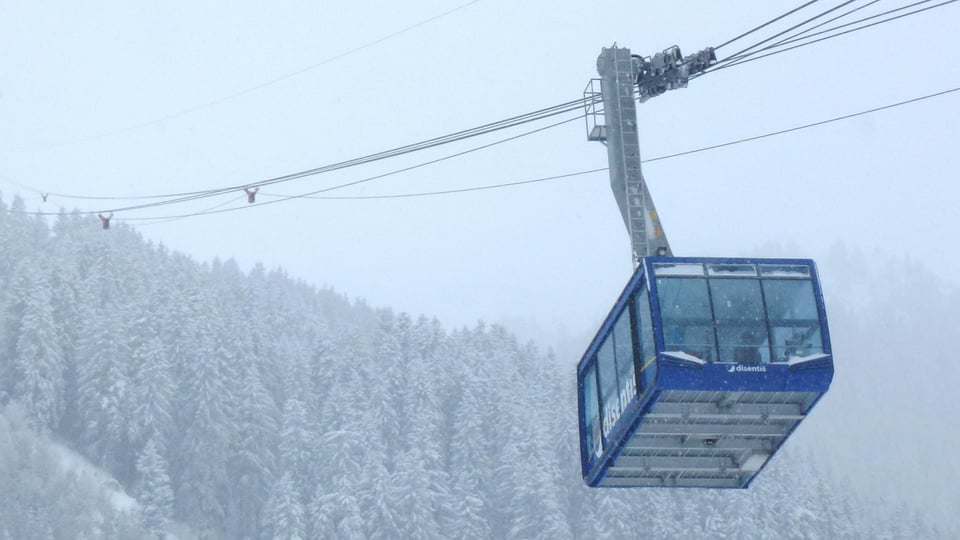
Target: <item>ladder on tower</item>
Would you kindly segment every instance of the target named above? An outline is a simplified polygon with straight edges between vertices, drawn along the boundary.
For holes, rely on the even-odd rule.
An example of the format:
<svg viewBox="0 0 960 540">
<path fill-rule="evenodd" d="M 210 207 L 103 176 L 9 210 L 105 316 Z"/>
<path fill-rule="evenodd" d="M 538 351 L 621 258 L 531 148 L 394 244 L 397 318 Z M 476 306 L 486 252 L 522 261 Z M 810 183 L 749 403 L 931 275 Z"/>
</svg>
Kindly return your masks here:
<svg viewBox="0 0 960 540">
<path fill-rule="evenodd" d="M 587 123 L 588 140 L 602 142 L 607 147 L 610 170 L 611 186 L 631 241 L 632 255 L 635 266 L 644 256 L 672 256 L 671 250 L 641 170 L 636 102 L 642 102 L 668 90 L 686 86 L 690 76 L 703 71 L 717 60 L 713 50 L 709 48 L 684 58 L 676 46 L 647 58 L 632 55 L 629 48 L 614 47 L 603 49 L 597 61 L 597 69 L 602 78 L 590 80 L 584 92 Z M 603 106 L 601 110 L 596 109 L 600 102 Z"/>
</svg>

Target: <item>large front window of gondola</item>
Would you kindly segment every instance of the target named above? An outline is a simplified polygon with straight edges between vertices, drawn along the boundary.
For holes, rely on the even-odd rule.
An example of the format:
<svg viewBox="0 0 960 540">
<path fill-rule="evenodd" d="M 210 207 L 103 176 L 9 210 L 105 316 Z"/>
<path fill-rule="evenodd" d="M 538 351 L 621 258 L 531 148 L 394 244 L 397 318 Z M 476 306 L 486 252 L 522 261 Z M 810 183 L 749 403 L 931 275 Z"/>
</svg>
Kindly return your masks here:
<svg viewBox="0 0 960 540">
<path fill-rule="evenodd" d="M 771 279 L 763 281 L 763 289 L 772 340 L 772 352 L 774 361 L 787 361 L 793 358 L 823 353 L 823 343 L 820 329 L 819 316 L 812 281 L 805 279 Z"/>
<path fill-rule="evenodd" d="M 756 278 L 712 278 L 710 282 L 710 291 L 716 328 L 719 356 L 720 361 L 753 364 L 766 363 L 770 362 L 770 349 L 760 283 Z"/>
<path fill-rule="evenodd" d="M 667 274 L 656 279 L 665 352 L 682 352 L 708 362 L 755 364 L 786 361 L 822 353 L 823 347 L 817 301 L 808 266 L 792 265 L 713 264 L 704 266 L 685 264 L 654 267 Z"/>
<path fill-rule="evenodd" d="M 657 279 L 657 287 L 660 305 L 662 327 L 665 351 L 679 351 L 709 362 L 715 361 L 715 339 L 708 287 L 705 278 L 672 277 Z"/>
</svg>

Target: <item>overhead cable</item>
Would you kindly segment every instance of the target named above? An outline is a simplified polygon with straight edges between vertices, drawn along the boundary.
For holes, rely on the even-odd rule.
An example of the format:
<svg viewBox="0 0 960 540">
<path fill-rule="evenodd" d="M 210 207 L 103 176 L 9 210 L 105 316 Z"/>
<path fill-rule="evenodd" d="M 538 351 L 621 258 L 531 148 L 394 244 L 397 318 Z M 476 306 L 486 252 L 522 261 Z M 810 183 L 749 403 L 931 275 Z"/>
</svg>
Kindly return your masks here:
<svg viewBox="0 0 960 540">
<path fill-rule="evenodd" d="M 920 13 L 954 3 L 958 0 L 947 0 L 943 2 L 871 23 L 816 39 L 811 40 L 789 47 L 777 46 L 777 49 L 765 54 L 758 54 L 762 51 L 776 48 L 772 46 L 742 56 L 736 59 L 725 59 L 711 67 L 705 72 L 690 78 L 692 79 L 710 73 L 764 58 L 831 39 Z M 784 44 L 805 40 L 826 33 L 832 32 L 851 25 L 921 4 L 927 3 L 932 0 L 923 0 L 910 5 L 841 25 L 800 38 L 784 42 Z"/>
<path fill-rule="evenodd" d="M 43 190 L 51 195 L 63 198 L 89 200 L 159 200 L 156 202 L 110 208 L 102 211 L 126 211 L 185 202 L 249 188 L 267 186 L 365 164 L 436 147 L 546 119 L 580 109 L 589 101 L 596 102 L 598 98 L 580 98 L 490 123 L 426 140 L 344 161 L 276 177 L 218 188 L 163 194 L 123 196 L 92 196 L 61 193 Z M 42 190 L 33 189 L 38 192 Z"/>
<path fill-rule="evenodd" d="M 848 0 L 843 3 L 821 13 L 813 17 L 811 17 L 791 27 L 741 50 L 731 54 L 726 58 L 736 58 L 751 50 L 780 36 L 805 25 L 828 14 L 854 2 L 855 0 Z M 726 61 L 727 59 L 719 61 L 718 64 Z"/>
<path fill-rule="evenodd" d="M 770 50 L 832 32 L 847 27 L 928 3 L 933 0 L 920 0 L 913 3 L 838 25 L 815 33 L 810 33 L 814 30 L 875 3 L 879 0 L 875 0 L 865 5 L 858 7 L 830 20 L 806 29 L 760 49 L 741 55 L 734 55 L 724 58 L 723 62 L 737 61 L 765 51 Z M 926 10 L 918 10 L 904 15 L 908 15 Z M 941 6 L 942 4 L 928 7 L 928 9 Z"/>
<path fill-rule="evenodd" d="M 516 181 L 497 184 L 455 189 L 437 191 L 363 196 L 306 196 L 302 198 L 321 200 L 364 200 L 387 199 L 409 198 L 435 196 L 470 192 L 505 188 L 562 179 L 608 171 L 607 166 L 588 170 L 556 175 L 521 181 Z M 286 195 L 264 193 L 271 197 L 286 198 Z"/>
<path fill-rule="evenodd" d="M 274 203 L 294 199 L 338 200 L 364 200 L 391 199 L 436 196 L 476 191 L 497 189 L 561 179 L 600 172 L 608 170 L 606 167 L 550 176 L 529 180 L 438 191 L 375 195 L 341 196 L 328 196 L 319 194 L 369 181 L 408 170 L 410 168 L 331 187 L 309 194 L 291 195 L 264 193 L 267 197 L 275 197 Z M 960 91 L 960 86 L 950 89 L 854 113 L 802 125 L 727 142 L 641 160 L 641 163 L 650 163 L 677 158 L 693 154 L 740 144 L 811 128 L 906 105 Z M 133 219 L 156 220 L 174 220 L 253 207 L 246 205 L 213 212 L 200 211 L 196 213 L 173 216 Z"/>
<path fill-rule="evenodd" d="M 947 90 L 915 98 L 846 115 L 777 131 L 705 147 L 652 158 L 640 161 L 646 163 L 675 158 L 701 152 L 744 143 L 806 129 L 856 117 L 917 102 L 960 91 L 960 87 L 956 87 Z"/>
<path fill-rule="evenodd" d="M 352 186 L 423 167 L 515 140 L 581 119 L 585 115 L 581 114 L 544 126 L 458 152 L 398 169 L 341 184 L 326 187 L 299 195 L 291 195 L 283 199 L 264 202 L 253 205 L 246 204 L 233 208 L 223 208 L 212 209 L 184 214 L 169 216 L 139 217 L 126 217 L 125 221 L 169 219 L 190 217 L 227 212 L 258 207 L 292 199 L 305 198 L 309 196 L 336 190 Z M 123 208 L 86 211 L 75 212 L 82 215 L 92 215 L 100 213 L 138 210 L 175 203 L 171 201 L 163 201 L 159 203 L 153 203 Z M 32 212 L 33 215 L 57 215 L 57 212 Z"/>
<path fill-rule="evenodd" d="M 867 8 L 879 2 L 881 0 L 872 0 L 872 1 L 852 9 L 827 20 L 799 31 L 761 49 L 757 52 L 770 49 L 799 40 L 805 37 L 811 37 L 810 33 L 817 29 L 844 18 L 852 14 Z M 929 0 L 923 0 L 921 3 L 931 1 Z M 853 24 L 857 21 L 852 22 L 847 24 Z"/>
<path fill-rule="evenodd" d="M 725 42 L 714 47 L 714 50 L 717 50 L 762 29 L 767 26 L 809 6 L 817 2 L 819 0 L 812 0 L 804 4 L 775 18 L 768 21 Z"/>
</svg>

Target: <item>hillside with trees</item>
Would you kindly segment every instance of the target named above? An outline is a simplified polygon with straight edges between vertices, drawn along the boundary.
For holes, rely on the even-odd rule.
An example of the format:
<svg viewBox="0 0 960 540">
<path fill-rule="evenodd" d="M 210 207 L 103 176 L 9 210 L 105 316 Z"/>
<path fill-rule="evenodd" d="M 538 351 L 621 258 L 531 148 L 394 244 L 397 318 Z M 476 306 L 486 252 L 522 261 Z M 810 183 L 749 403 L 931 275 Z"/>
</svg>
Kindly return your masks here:
<svg viewBox="0 0 960 540">
<path fill-rule="evenodd" d="M 91 217 L 64 213 L 50 223 L 23 215 L 23 201 L 0 202 L 0 401 L 22 412 L 18 427 L 62 441 L 108 472 L 139 501 L 138 525 L 160 538 L 172 521 L 184 522 L 205 538 L 570 538 L 951 537 L 950 533 L 908 505 L 882 503 L 850 488 L 838 469 L 825 469 L 813 450 L 826 444 L 788 444 L 748 491 L 586 489 L 579 472 L 574 365 L 560 371 L 550 353 L 516 340 L 504 327 L 483 324 L 448 330 L 439 321 L 378 308 L 259 266 L 244 272 L 232 261 L 199 262 L 151 243 L 123 224 L 104 232 Z M 81 504 L 84 493 L 71 483 L 8 483 L 11 459 L 0 459 L 2 513 L 56 490 L 69 494 L 62 504 L 75 505 L 78 523 L 53 531 L 54 537 L 119 537 L 84 524 L 102 512 Z M 25 430 L 0 421 L 0 454 L 8 457 L 30 452 Z M 29 511 L 3 516 L 9 538 L 48 538 L 47 531 L 26 526 Z M 797 436 L 833 436 L 825 429 L 801 429 Z M 836 309 L 833 322 L 845 326 L 843 309 Z M 867 324 L 858 339 L 868 339 L 876 329 Z"/>
</svg>

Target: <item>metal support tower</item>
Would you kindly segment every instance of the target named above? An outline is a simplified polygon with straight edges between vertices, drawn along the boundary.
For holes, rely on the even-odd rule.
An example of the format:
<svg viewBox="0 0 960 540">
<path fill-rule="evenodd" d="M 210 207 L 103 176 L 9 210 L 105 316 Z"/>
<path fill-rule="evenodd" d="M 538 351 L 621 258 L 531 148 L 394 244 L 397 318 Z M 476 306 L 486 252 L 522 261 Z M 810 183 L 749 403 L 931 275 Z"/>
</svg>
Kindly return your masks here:
<svg viewBox="0 0 960 540">
<path fill-rule="evenodd" d="M 685 87 L 691 75 L 701 72 L 716 60 L 712 49 L 706 49 L 686 58 L 682 57 L 676 46 L 648 58 L 631 55 L 629 48 L 614 47 L 603 48 L 597 62 L 603 110 L 603 124 L 597 123 L 597 95 L 594 84 L 598 80 L 591 80 L 585 91 L 589 140 L 604 142 L 607 147 L 611 186 L 631 240 L 633 260 L 636 265 L 642 257 L 653 255 L 672 256 L 672 252 L 642 174 L 637 125 L 635 86 L 639 89 L 639 98 L 641 102 L 674 88 Z M 590 126 L 591 117 L 594 125 Z"/>
</svg>

